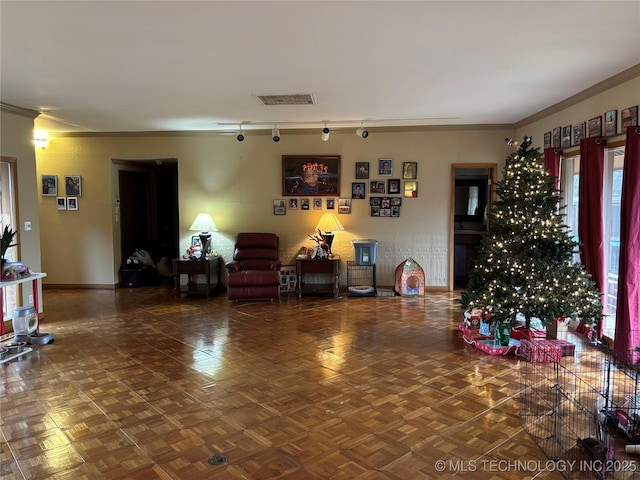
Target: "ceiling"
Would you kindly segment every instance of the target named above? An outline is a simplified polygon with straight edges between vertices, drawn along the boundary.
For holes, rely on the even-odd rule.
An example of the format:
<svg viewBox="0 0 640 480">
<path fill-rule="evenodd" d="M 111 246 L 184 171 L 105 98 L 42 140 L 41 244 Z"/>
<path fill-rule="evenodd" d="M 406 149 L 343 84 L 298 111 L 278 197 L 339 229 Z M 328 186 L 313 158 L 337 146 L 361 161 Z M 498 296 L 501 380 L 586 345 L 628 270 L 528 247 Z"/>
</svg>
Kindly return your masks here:
<svg viewBox="0 0 640 480">
<path fill-rule="evenodd" d="M 269 129 L 275 125 L 282 129 L 360 126 L 361 121 L 367 128 L 424 125 L 513 125 L 603 81 L 640 64 L 640 1 L 627 1 L 77 1 L 0 1 L 1 78 L 0 97 L 1 103 L 40 111 L 35 128 L 57 132 L 222 131 Z M 257 101 L 258 95 L 309 94 L 316 104 L 264 106 Z"/>
</svg>

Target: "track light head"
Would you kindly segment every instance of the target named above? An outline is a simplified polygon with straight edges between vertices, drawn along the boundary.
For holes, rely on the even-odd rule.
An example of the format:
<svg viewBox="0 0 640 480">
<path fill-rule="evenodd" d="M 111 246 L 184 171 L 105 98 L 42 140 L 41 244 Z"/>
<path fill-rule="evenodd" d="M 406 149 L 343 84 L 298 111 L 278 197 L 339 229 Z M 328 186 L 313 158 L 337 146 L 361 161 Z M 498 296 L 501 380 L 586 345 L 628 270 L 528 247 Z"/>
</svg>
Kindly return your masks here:
<svg viewBox="0 0 640 480">
<path fill-rule="evenodd" d="M 369 136 L 369 132 L 367 130 L 362 127 L 361 127 L 356 130 L 356 135 L 364 139 L 368 137 Z"/>
<path fill-rule="evenodd" d="M 279 129 L 276 127 L 275 126 L 272 130 L 272 138 L 273 142 L 277 142 L 276 143 L 280 141 L 280 136 Z"/>
<path fill-rule="evenodd" d="M 242 129 L 241 129 L 236 132 L 236 137 L 237 141 L 241 142 L 244 141 L 245 137 L 243 133 Z"/>
<path fill-rule="evenodd" d="M 322 131 L 322 137 L 321 135 L 322 141 L 328 141 L 329 139 L 330 134 L 330 130 L 325 124 L 325 126 Z"/>
</svg>

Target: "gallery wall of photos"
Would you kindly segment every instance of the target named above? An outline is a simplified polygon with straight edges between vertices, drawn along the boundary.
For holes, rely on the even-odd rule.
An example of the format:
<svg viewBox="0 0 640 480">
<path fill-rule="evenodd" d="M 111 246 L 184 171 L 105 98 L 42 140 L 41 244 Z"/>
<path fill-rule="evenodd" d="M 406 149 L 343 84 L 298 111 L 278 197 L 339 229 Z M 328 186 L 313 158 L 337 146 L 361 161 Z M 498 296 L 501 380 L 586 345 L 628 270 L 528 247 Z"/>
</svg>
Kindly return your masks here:
<svg viewBox="0 0 640 480">
<path fill-rule="evenodd" d="M 64 175 L 64 184 L 61 189 L 58 184 L 58 175 L 41 175 L 41 195 L 55 197 L 56 201 L 57 210 L 62 210 L 77 211 L 79 207 L 79 198 L 82 194 L 82 178 L 78 175 Z M 65 196 L 60 196 L 64 193 Z"/>
<path fill-rule="evenodd" d="M 597 116 L 577 124 L 560 127 L 554 127 L 552 131 L 544 133 L 544 148 L 567 148 L 575 146 L 579 146 L 581 140 L 590 137 L 611 137 L 623 133 L 628 126 L 638 126 L 638 105 L 620 110 L 611 110 L 604 112 L 604 115 Z M 620 129 L 618 129 L 618 119 L 620 122 Z"/>
<path fill-rule="evenodd" d="M 287 210 L 337 210 L 337 214 L 350 214 L 353 201 L 368 200 L 371 217 L 400 217 L 401 207 L 404 200 L 418 197 L 417 162 L 404 162 L 394 168 L 394 160 L 390 158 L 380 158 L 375 166 L 375 170 L 372 174 L 370 162 L 356 162 L 354 175 L 355 179 L 351 185 L 351 196 L 340 198 L 308 198 L 304 197 L 298 198 L 277 199 L 273 201 L 273 215 L 286 215 Z"/>
</svg>

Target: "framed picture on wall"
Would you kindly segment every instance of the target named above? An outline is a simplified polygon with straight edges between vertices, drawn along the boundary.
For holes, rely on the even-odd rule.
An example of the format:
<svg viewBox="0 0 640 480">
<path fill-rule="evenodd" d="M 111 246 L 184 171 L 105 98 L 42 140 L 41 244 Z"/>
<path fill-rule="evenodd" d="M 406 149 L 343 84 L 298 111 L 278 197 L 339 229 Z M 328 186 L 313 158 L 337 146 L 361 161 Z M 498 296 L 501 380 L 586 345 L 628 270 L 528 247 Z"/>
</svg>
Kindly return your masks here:
<svg viewBox="0 0 640 480">
<path fill-rule="evenodd" d="M 350 198 L 339 198 L 338 201 L 338 213 L 341 214 L 350 214 L 351 212 L 351 205 L 352 199 Z"/>
<path fill-rule="evenodd" d="M 286 215 L 286 207 L 285 200 L 283 199 L 277 199 L 273 200 L 273 214 L 276 215 Z"/>
<path fill-rule="evenodd" d="M 405 181 L 404 184 L 404 197 L 412 197 L 414 198 L 418 196 L 418 182 L 416 181 Z"/>
<path fill-rule="evenodd" d="M 388 189 L 387 189 L 389 194 L 399 194 L 400 192 L 400 179 L 392 179 L 388 180 Z"/>
<path fill-rule="evenodd" d="M 554 127 L 552 131 L 552 145 L 550 145 L 554 148 L 561 148 L 561 127 Z"/>
<path fill-rule="evenodd" d="M 60 210 L 66 210 L 66 198 L 64 197 L 58 197 L 56 198 L 57 204 L 57 209 Z"/>
<path fill-rule="evenodd" d="M 340 155 L 282 155 L 282 196 L 297 196 L 301 195 L 316 196 L 338 196 L 340 192 Z"/>
<path fill-rule="evenodd" d="M 356 162 L 355 178 L 358 179 L 368 179 L 369 177 L 369 162 Z"/>
<path fill-rule="evenodd" d="M 621 124 L 623 128 L 630 126 L 638 126 L 638 105 L 626 108 L 621 111 Z"/>
<path fill-rule="evenodd" d="M 380 158 L 379 161 L 378 173 L 382 176 L 388 176 L 392 175 L 393 167 L 393 160 L 390 158 Z"/>
<path fill-rule="evenodd" d="M 544 133 L 544 148 L 547 149 L 547 148 L 551 148 L 552 143 L 551 142 L 551 138 L 552 134 L 551 131 L 547 131 L 549 132 Z"/>
<path fill-rule="evenodd" d="M 297 210 L 298 208 L 298 199 L 296 198 L 293 198 L 289 199 L 289 209 L 292 210 Z"/>
<path fill-rule="evenodd" d="M 403 165 L 403 179 L 416 179 L 417 177 L 417 162 L 404 162 Z"/>
<path fill-rule="evenodd" d="M 597 137 L 602 136 L 602 116 L 598 116 L 588 120 L 588 137 Z"/>
<path fill-rule="evenodd" d="M 571 136 L 572 128 L 572 127 L 573 126 L 569 125 L 562 128 L 562 139 L 561 144 L 562 148 L 566 148 L 570 146 L 571 146 L 572 134 Z"/>
<path fill-rule="evenodd" d="M 67 210 L 77 211 L 78 209 L 78 198 L 76 197 L 67 197 Z"/>
<path fill-rule="evenodd" d="M 81 188 L 81 177 L 77 175 L 65 175 L 65 194 L 68 196 L 81 196 L 82 193 Z"/>
<path fill-rule="evenodd" d="M 582 122 L 575 125 L 573 131 L 573 145 L 579 145 L 581 140 L 585 138 L 586 122 Z"/>
<path fill-rule="evenodd" d="M 352 183 L 352 198 L 355 199 L 364 199 L 366 196 L 366 187 L 364 182 L 360 183 L 354 183 L 356 182 Z"/>
<path fill-rule="evenodd" d="M 58 196 L 58 184 L 57 175 L 41 175 L 41 194 L 44 196 Z"/>
<path fill-rule="evenodd" d="M 610 110 L 605 113 L 604 134 L 606 136 L 615 136 L 617 133 L 617 110 Z"/>
</svg>

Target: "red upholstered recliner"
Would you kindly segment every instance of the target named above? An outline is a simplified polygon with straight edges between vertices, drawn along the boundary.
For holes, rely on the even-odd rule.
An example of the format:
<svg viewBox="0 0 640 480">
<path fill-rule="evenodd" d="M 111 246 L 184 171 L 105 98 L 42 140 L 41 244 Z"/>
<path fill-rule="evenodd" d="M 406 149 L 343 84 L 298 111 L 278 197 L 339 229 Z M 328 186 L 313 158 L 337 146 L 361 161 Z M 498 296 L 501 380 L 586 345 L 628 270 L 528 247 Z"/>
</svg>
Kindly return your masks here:
<svg viewBox="0 0 640 480">
<path fill-rule="evenodd" d="M 229 300 L 268 299 L 280 298 L 280 267 L 282 262 L 278 260 L 279 252 L 279 239 L 277 235 L 269 233 L 239 233 L 236 238 L 233 260 L 226 264 L 228 275 L 228 286 L 227 290 Z"/>
</svg>

